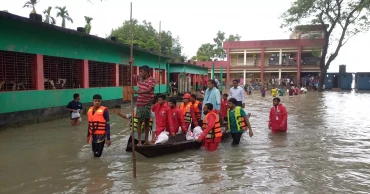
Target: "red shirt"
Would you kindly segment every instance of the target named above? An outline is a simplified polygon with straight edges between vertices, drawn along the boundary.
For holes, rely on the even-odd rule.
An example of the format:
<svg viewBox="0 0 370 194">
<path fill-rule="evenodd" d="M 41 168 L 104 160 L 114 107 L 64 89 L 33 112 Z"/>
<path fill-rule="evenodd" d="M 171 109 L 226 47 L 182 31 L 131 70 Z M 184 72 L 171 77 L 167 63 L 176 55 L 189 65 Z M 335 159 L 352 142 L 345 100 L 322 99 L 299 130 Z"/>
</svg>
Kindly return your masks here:
<svg viewBox="0 0 370 194">
<path fill-rule="evenodd" d="M 205 79 L 202 80 L 202 85 L 205 86 L 207 86 L 208 81 Z"/>
<path fill-rule="evenodd" d="M 288 117 L 286 109 L 282 104 L 279 104 L 277 107 L 273 106 L 270 111 L 269 120 L 269 128 L 270 126 L 272 130 L 277 131 L 277 130 L 286 131 L 287 129 L 287 117 Z"/>
<path fill-rule="evenodd" d="M 194 125 L 196 128 L 198 125 L 198 121 L 196 117 L 194 107 L 192 103 L 193 102 L 187 102 L 191 104 L 190 109 L 191 118 Z M 185 118 L 184 119 L 185 125 L 187 128 L 187 130 L 190 124 L 190 122 L 185 122 Z M 188 104 L 186 106 L 185 103 L 183 103 L 179 106 L 181 107 L 182 104 L 184 104 L 183 106 L 185 109 Z M 183 117 L 185 117 L 184 112 L 182 111 L 185 111 L 180 109 L 183 114 Z"/>
<path fill-rule="evenodd" d="M 221 116 L 220 120 L 221 118 L 223 121 L 224 117 L 228 116 L 227 115 L 228 103 L 228 100 L 222 100 L 221 103 L 221 108 L 220 112 Z"/>
<path fill-rule="evenodd" d="M 140 76 L 135 76 L 137 83 L 138 87 L 138 91 L 145 91 L 151 88 L 151 91 L 148 93 L 142 94 L 138 94 L 136 106 L 144 106 L 148 104 L 153 102 L 154 98 L 154 88 L 156 84 L 156 80 L 152 77 L 150 77 L 146 80 L 142 80 Z"/>
<path fill-rule="evenodd" d="M 182 113 L 182 111 L 176 106 L 173 108 L 171 108 L 171 116 L 175 131 L 176 130 L 178 130 L 180 126 L 181 127 L 183 132 L 186 132 L 187 130 L 186 125 L 185 127 L 184 119 Z"/>
<path fill-rule="evenodd" d="M 218 143 L 221 142 L 221 137 L 215 138 L 205 138 L 209 132 L 213 129 L 216 122 L 217 116 L 213 115 L 214 114 L 209 114 L 207 118 L 207 122 L 208 124 L 206 129 L 203 129 L 203 133 L 197 138 L 201 140 L 205 139 L 205 143 L 206 142 Z M 213 112 L 217 114 L 217 110 L 212 110 Z"/>
<path fill-rule="evenodd" d="M 163 131 L 166 130 L 171 134 L 176 132 L 172 121 L 172 117 L 171 116 L 172 112 L 170 108 L 167 103 L 161 105 L 158 103 L 157 103 L 152 107 L 152 111 L 155 113 L 156 121 L 156 133 L 158 134 Z"/>
</svg>

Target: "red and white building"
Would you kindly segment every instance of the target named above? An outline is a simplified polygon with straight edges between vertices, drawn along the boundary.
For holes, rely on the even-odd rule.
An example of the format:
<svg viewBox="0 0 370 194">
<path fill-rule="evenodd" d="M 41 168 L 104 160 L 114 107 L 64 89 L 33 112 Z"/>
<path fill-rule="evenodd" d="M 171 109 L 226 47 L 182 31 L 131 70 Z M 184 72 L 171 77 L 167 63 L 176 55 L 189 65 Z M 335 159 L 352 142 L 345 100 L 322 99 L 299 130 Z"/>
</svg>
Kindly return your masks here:
<svg viewBox="0 0 370 194">
<path fill-rule="evenodd" d="M 289 39 L 272 40 L 224 42 L 223 47 L 227 55 L 227 61 L 197 61 L 197 65 L 205 66 L 209 68 L 209 74 L 212 70 L 212 63 L 215 67 L 215 75 L 219 80 L 221 65 L 223 69 L 223 82 L 229 85 L 233 79 L 240 79 L 242 84 L 247 84 L 255 81 L 258 82 L 268 83 L 271 79 L 280 80 L 283 78 L 288 78 L 293 79 L 295 84 L 300 85 L 302 77 L 306 75 L 318 75 L 320 71 L 319 62 L 319 58 L 323 46 L 325 42 L 323 34 L 323 29 L 321 25 L 311 25 L 307 26 L 297 26 Z"/>
</svg>

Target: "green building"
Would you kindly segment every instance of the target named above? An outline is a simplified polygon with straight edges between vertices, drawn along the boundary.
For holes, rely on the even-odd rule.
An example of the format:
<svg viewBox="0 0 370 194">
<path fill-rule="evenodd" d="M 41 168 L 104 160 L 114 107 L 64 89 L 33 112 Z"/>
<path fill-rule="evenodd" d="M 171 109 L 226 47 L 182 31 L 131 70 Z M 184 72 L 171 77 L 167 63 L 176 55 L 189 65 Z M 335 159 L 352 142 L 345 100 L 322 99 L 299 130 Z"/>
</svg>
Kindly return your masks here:
<svg viewBox="0 0 370 194">
<path fill-rule="evenodd" d="M 84 107 L 90 106 L 93 94 L 101 94 L 104 100 L 103 104 L 108 107 L 123 103 L 124 94 L 128 94 L 125 90 L 130 84 L 130 73 L 128 63 L 130 50 L 130 46 L 111 40 L 89 35 L 85 33 L 48 24 L 0 11 L 0 108 L 0 128 L 14 124 L 22 124 L 35 123 L 69 116 L 64 107 L 71 101 L 74 93 L 79 93 Z M 160 66 L 157 53 L 134 47 L 134 73 L 138 75 L 140 66 L 147 65 L 151 68 L 150 73 L 158 82 L 154 92 L 168 92 L 167 80 L 169 64 L 167 64 L 169 57 L 161 56 Z"/>
</svg>

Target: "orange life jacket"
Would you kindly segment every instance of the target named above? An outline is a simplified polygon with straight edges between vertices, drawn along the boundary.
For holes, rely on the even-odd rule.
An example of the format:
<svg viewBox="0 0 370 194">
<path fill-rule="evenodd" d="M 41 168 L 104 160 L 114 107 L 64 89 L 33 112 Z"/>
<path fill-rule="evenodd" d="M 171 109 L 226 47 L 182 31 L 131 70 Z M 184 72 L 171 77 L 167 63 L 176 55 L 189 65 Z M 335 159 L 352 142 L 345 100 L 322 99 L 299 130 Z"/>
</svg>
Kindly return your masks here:
<svg viewBox="0 0 370 194">
<path fill-rule="evenodd" d="M 193 104 L 195 115 L 198 121 L 199 120 L 201 119 L 201 111 L 199 109 L 199 103 L 200 103 L 197 99 Z"/>
<path fill-rule="evenodd" d="M 103 116 L 104 112 L 107 108 L 103 106 L 101 106 L 95 111 L 94 115 L 93 113 L 94 107 L 90 107 L 90 108 L 87 113 L 88 119 L 88 126 L 89 134 L 92 135 L 92 134 L 97 135 L 105 135 L 106 133 L 106 127 L 107 123 Z"/>
<path fill-rule="evenodd" d="M 212 114 L 214 115 L 216 119 L 215 124 L 212 130 L 207 134 L 206 138 L 210 139 L 222 137 L 222 131 L 221 127 L 217 114 L 213 112 L 209 112 L 204 118 L 202 127 L 204 131 L 207 128 L 208 124 L 208 117 L 211 113 Z"/>
<path fill-rule="evenodd" d="M 190 103 L 189 101 L 188 103 L 185 107 L 185 105 L 183 102 L 180 106 L 180 110 L 181 110 L 184 117 L 184 119 L 186 123 L 190 123 L 191 122 L 191 118 L 192 118 L 190 109 L 192 105 L 191 101 Z"/>
</svg>

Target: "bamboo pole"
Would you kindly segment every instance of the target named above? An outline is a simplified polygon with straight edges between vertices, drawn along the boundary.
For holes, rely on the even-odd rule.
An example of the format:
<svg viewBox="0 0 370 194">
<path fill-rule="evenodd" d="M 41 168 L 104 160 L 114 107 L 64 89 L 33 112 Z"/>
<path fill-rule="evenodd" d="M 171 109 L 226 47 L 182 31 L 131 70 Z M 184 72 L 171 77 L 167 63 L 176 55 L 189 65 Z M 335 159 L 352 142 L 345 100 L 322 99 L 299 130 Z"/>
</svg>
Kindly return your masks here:
<svg viewBox="0 0 370 194">
<path fill-rule="evenodd" d="M 134 62 L 133 55 L 133 43 L 132 17 L 132 2 L 130 2 L 130 37 L 131 41 L 130 46 L 130 57 L 129 61 L 131 76 L 131 80 L 130 84 L 131 88 L 131 116 L 132 114 L 131 123 L 132 121 L 131 129 L 132 147 L 132 156 L 133 174 L 133 178 L 136 178 L 136 157 L 135 148 L 134 129 L 134 116 L 133 118 L 134 112 L 134 95 L 133 90 L 134 92 L 133 81 L 133 72 L 134 74 L 133 67 L 133 60 Z"/>
<path fill-rule="evenodd" d="M 159 23 L 159 57 L 158 68 L 159 68 L 158 72 L 160 72 L 159 74 L 159 78 L 158 82 L 159 84 L 159 88 L 158 92 L 159 91 L 158 93 L 160 93 L 161 81 L 161 20 Z"/>
</svg>

